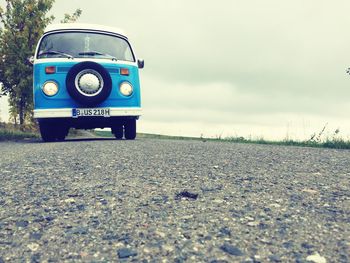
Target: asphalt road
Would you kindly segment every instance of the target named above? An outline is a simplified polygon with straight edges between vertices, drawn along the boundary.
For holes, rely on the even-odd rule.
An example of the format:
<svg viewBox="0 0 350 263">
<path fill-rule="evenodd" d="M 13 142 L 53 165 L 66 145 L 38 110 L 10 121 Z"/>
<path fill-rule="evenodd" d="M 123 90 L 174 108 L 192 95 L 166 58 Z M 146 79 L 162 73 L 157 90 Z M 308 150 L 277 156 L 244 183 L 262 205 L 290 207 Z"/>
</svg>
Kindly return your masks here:
<svg viewBox="0 0 350 263">
<path fill-rule="evenodd" d="M 350 151 L 308 148 L 237 144 L 214 142 L 139 139 L 134 141 L 96 140 L 75 140 L 58 143 L 41 143 L 37 141 L 0 143 L 0 262 L 213 262 L 333 262 L 350 262 Z"/>
</svg>

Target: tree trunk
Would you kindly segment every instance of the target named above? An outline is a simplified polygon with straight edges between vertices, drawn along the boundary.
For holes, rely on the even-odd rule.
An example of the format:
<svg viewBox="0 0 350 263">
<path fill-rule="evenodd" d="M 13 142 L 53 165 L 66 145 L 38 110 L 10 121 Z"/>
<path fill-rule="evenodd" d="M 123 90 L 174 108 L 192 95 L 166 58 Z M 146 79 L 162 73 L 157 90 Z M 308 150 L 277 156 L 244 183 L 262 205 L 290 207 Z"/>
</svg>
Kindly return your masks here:
<svg viewBox="0 0 350 263">
<path fill-rule="evenodd" d="M 20 99 L 19 108 L 19 119 L 20 129 L 23 130 L 24 128 L 25 113 L 24 104 L 23 98 Z"/>
</svg>

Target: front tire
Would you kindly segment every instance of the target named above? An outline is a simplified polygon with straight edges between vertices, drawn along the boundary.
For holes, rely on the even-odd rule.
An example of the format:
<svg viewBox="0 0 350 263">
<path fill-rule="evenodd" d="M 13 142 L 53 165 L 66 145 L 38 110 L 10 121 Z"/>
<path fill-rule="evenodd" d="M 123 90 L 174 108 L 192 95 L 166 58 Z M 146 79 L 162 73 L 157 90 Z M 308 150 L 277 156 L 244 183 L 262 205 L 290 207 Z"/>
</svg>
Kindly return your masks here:
<svg viewBox="0 0 350 263">
<path fill-rule="evenodd" d="M 53 124 L 48 121 L 42 120 L 43 121 L 39 121 L 39 127 L 41 136 L 43 141 L 46 142 L 52 142 L 56 140 L 55 127 Z"/>
<path fill-rule="evenodd" d="M 112 127 L 112 132 L 114 135 L 116 139 L 120 140 L 122 139 L 124 134 L 124 130 L 122 125 L 117 125 L 119 126 Z"/>
<path fill-rule="evenodd" d="M 124 126 L 125 134 L 124 133 L 125 139 L 130 140 L 134 140 L 136 137 L 136 119 L 130 119 L 132 120 L 127 120 Z"/>
<path fill-rule="evenodd" d="M 39 120 L 39 127 L 41 135 L 42 138 L 44 142 L 53 142 L 57 140 L 59 141 L 63 141 L 67 135 L 69 130 L 69 127 L 68 127 L 62 123 L 56 120 Z"/>
<path fill-rule="evenodd" d="M 64 141 L 66 136 L 67 136 L 69 131 L 69 127 L 66 127 L 64 126 L 60 128 L 57 127 L 56 134 L 56 139 L 59 141 Z"/>
</svg>

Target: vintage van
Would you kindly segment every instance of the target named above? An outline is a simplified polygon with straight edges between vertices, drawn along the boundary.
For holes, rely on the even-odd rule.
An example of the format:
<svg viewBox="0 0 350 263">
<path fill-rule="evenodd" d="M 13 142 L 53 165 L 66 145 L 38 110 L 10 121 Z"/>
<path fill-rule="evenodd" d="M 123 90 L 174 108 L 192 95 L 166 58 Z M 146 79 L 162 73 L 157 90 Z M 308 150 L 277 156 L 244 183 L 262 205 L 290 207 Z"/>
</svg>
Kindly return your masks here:
<svg viewBox="0 0 350 263">
<path fill-rule="evenodd" d="M 96 25 L 72 23 L 66 24 L 51 25 L 46 30 L 38 43 L 35 54 L 32 58 L 33 68 L 34 117 L 38 120 L 41 136 L 44 141 L 64 140 L 70 128 L 87 129 L 110 127 L 116 138 L 132 140 L 136 138 L 136 122 L 141 114 L 141 103 L 139 73 L 139 68 L 143 68 L 144 64 L 143 60 L 138 60 L 125 34 L 120 30 L 114 28 Z"/>
</svg>

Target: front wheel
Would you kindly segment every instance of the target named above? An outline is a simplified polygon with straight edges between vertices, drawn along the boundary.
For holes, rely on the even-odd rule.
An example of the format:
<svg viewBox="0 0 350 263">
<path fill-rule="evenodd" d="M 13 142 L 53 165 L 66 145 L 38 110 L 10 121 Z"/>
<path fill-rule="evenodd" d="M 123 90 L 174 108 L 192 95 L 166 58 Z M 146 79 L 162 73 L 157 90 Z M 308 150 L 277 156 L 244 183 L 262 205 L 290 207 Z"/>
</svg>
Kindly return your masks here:
<svg viewBox="0 0 350 263">
<path fill-rule="evenodd" d="M 56 135 L 55 126 L 52 122 L 44 120 L 40 120 L 42 121 L 39 121 L 39 127 L 41 136 L 43 141 L 46 142 L 52 142 L 56 140 Z"/>
<path fill-rule="evenodd" d="M 41 135 L 42 138 L 44 142 L 52 142 L 57 140 L 59 141 L 63 141 L 67 135 L 69 130 L 69 127 L 58 121 L 54 120 L 39 120 L 39 127 Z"/>
<path fill-rule="evenodd" d="M 121 125 L 116 126 L 112 127 L 112 133 L 114 134 L 115 138 L 119 140 L 123 138 L 124 133 L 123 126 Z"/>
<path fill-rule="evenodd" d="M 56 139 L 59 141 L 64 141 L 66 136 L 68 135 L 69 131 L 69 127 L 64 126 L 62 127 L 57 127 L 56 134 Z"/>
<path fill-rule="evenodd" d="M 125 139 L 130 140 L 134 140 L 136 137 L 136 119 L 129 119 L 131 120 L 127 120 L 124 126 L 124 133 Z"/>
</svg>

